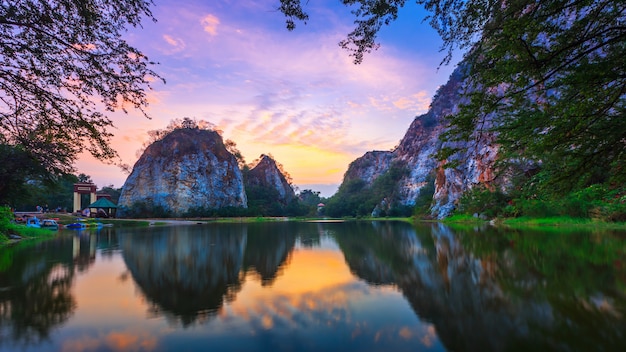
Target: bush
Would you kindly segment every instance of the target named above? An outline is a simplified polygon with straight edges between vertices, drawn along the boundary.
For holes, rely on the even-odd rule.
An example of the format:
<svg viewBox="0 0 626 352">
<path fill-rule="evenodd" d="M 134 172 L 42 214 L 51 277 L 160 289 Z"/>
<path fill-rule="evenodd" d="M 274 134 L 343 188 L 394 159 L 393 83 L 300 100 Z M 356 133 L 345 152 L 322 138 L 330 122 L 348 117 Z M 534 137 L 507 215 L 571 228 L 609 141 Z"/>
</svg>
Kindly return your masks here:
<svg viewBox="0 0 626 352">
<path fill-rule="evenodd" d="M 419 216 L 424 215 L 430 215 L 430 210 L 433 199 L 433 196 L 435 191 L 435 187 L 434 183 L 435 179 L 435 174 L 431 173 L 426 180 L 427 183 L 420 190 L 415 202 L 414 214 Z"/>
<path fill-rule="evenodd" d="M 501 215 L 503 210 L 508 204 L 510 200 L 506 195 L 499 191 L 494 191 L 487 189 L 484 185 L 479 185 L 470 190 L 466 191 L 459 200 L 458 209 L 459 212 L 465 214 L 480 214 L 485 216 L 491 218 Z"/>
<path fill-rule="evenodd" d="M 625 191 L 621 188 L 611 190 L 606 185 L 596 184 L 577 191 L 572 192 L 560 198 L 553 196 L 549 198 L 544 197 L 540 198 L 535 197 L 531 198 L 520 197 L 512 201 L 512 205 L 506 206 L 501 213 L 502 216 L 509 217 L 527 216 L 536 218 L 553 217 L 563 216 L 573 218 L 591 218 L 614 222 L 622 222 L 626 221 L 626 196 L 623 195 Z"/>
<path fill-rule="evenodd" d="M 123 214 L 123 217 L 130 218 L 166 218 L 174 216 L 170 212 L 169 214 L 163 206 L 159 205 L 154 205 L 152 202 L 138 201 L 133 203 L 131 207 L 128 208 L 126 207 L 121 208 L 119 212 Z"/>
<path fill-rule="evenodd" d="M 11 225 L 11 221 L 12 221 L 14 217 L 12 212 L 10 208 L 5 206 L 1 207 L 0 208 L 0 236 L 3 235 L 5 236 L 8 235 L 8 231 Z"/>
</svg>

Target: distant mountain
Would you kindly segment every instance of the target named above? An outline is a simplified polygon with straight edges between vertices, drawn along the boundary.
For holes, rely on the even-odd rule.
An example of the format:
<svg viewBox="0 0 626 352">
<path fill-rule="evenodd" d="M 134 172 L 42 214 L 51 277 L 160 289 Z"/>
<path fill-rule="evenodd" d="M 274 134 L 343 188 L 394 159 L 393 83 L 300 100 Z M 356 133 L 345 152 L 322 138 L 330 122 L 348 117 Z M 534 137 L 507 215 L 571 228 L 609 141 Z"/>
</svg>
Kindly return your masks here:
<svg viewBox="0 0 626 352">
<path fill-rule="evenodd" d="M 288 207 L 293 206 L 298 202 L 294 191 L 283 172 L 276 162 L 272 157 L 263 154 L 258 162 L 254 167 L 244 174 L 245 187 L 250 211 L 252 215 L 272 216 L 295 215 L 296 208 L 289 210 Z"/>
<path fill-rule="evenodd" d="M 246 188 L 259 187 L 269 188 L 276 191 L 278 196 L 277 201 L 286 204 L 295 199 L 295 195 L 294 191 L 274 159 L 267 155 L 262 154 L 260 160 L 249 172 L 245 181 Z"/>
</svg>

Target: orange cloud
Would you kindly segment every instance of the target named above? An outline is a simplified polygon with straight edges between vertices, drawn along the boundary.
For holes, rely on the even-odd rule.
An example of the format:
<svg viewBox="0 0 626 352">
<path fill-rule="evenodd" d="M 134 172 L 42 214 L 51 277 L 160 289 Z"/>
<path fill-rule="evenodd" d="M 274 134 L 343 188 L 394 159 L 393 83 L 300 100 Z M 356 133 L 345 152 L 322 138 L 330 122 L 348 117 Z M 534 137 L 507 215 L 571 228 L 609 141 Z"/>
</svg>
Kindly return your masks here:
<svg viewBox="0 0 626 352">
<path fill-rule="evenodd" d="M 212 36 L 216 36 L 217 34 L 217 28 L 220 23 L 220 21 L 215 15 L 209 14 L 202 18 L 201 23 L 203 25 L 204 31 L 208 33 Z"/>
<path fill-rule="evenodd" d="M 430 97 L 426 91 L 422 91 L 407 97 L 402 97 L 392 102 L 396 108 L 405 110 L 409 109 L 413 109 L 419 112 L 424 112 L 428 110 L 430 103 Z"/>
<path fill-rule="evenodd" d="M 116 350 L 122 351 L 131 350 L 138 350 L 141 346 L 141 349 L 150 351 L 155 349 L 157 345 L 157 341 L 156 337 L 151 336 L 145 333 L 138 336 L 132 333 L 126 332 L 111 332 L 105 339 L 107 345 L 112 348 Z"/>
<path fill-rule="evenodd" d="M 66 352 L 74 352 L 92 350 L 96 350 L 101 344 L 100 339 L 86 336 L 85 337 L 81 337 L 77 339 L 64 341 L 61 347 L 61 351 Z"/>
<path fill-rule="evenodd" d="M 182 51 L 186 47 L 185 43 L 182 39 L 176 38 L 168 34 L 164 34 L 162 37 L 170 46 L 174 48 L 174 52 Z"/>
<path fill-rule="evenodd" d="M 155 350 L 158 344 L 158 339 L 146 332 L 132 333 L 134 332 L 116 332 L 114 331 L 105 336 L 93 337 L 86 336 L 71 340 L 66 340 L 60 349 L 64 352 L 74 352 L 90 350 L 97 350 L 103 348 L 117 351 L 140 350 L 150 351 Z"/>
</svg>

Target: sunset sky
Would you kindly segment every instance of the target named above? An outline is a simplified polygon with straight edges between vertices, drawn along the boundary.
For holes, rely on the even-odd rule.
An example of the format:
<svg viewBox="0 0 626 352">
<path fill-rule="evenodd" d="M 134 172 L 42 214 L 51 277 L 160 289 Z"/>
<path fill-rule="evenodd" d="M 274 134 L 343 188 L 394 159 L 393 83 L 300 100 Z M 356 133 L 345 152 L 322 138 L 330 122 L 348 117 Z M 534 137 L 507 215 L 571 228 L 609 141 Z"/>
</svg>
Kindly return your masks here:
<svg viewBox="0 0 626 352">
<path fill-rule="evenodd" d="M 380 33 L 381 49 L 366 56 L 362 65 L 354 65 L 350 56 L 336 44 L 354 27 L 351 11 L 337 0 L 312 0 L 305 6 L 311 18 L 306 25 L 299 23 L 293 32 L 286 31 L 284 17 L 277 9 L 279 0 L 194 0 L 188 1 L 156 0 L 153 12 L 158 22 L 144 21 L 143 28 L 129 30 L 127 39 L 153 61 L 159 62 L 155 69 L 168 83 L 156 83 L 150 94 L 149 121 L 136 112 L 114 114 L 113 146 L 119 152 L 123 162 L 132 166 L 139 157 L 137 153 L 148 136 L 147 131 L 165 128 L 172 119 L 187 117 L 209 121 L 224 131 L 224 138 L 233 139 L 249 163 L 262 154 L 272 154 L 284 167 L 299 188 L 321 191 L 323 196 L 331 196 L 340 183 L 349 163 L 369 150 L 390 150 L 400 141 L 414 117 L 425 112 L 436 89 L 447 81 L 455 65 L 439 66 L 444 54 L 438 51 L 442 41 L 423 20 L 426 14 L 411 2 L 400 12 L 399 19 Z M 111 184 L 121 188 L 127 176 L 117 166 L 105 165 L 84 155 L 76 165 L 78 173 L 89 174 L 99 187 Z"/>
</svg>

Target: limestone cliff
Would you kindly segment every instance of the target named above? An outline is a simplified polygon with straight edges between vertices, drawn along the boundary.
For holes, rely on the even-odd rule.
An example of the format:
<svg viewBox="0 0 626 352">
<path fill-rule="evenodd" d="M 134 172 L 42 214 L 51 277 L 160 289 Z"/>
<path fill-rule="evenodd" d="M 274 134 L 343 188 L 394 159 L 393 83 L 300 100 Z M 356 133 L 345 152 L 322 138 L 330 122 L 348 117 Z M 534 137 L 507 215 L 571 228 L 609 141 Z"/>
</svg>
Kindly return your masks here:
<svg viewBox="0 0 626 352">
<path fill-rule="evenodd" d="M 119 202 L 120 209 L 119 216 L 126 216 L 134 205 L 139 203 L 149 207 L 159 207 L 169 215 L 181 215 L 193 208 L 209 208 L 216 209 L 229 206 L 236 207 L 247 207 L 247 203 L 242 174 L 238 167 L 236 158 L 225 148 L 222 138 L 217 132 L 195 128 L 180 128 L 174 130 L 161 139 L 148 146 L 133 168 L 122 189 Z"/>
<path fill-rule="evenodd" d="M 260 161 L 249 172 L 246 181 L 246 188 L 249 189 L 255 187 L 259 187 L 267 189 L 277 193 L 277 199 L 281 204 L 286 204 L 295 198 L 295 193 L 285 176 L 281 171 L 274 160 L 270 157 L 266 155 L 261 155 Z"/>
<path fill-rule="evenodd" d="M 369 152 L 352 163 L 344 176 L 343 183 L 358 178 L 370 185 L 380 176 L 386 173 L 392 165 L 404 165 L 406 172 L 398 182 L 394 191 L 385 197 L 374 210 L 374 215 L 378 210 L 395 206 L 413 206 L 421 192 L 426 189 L 428 184 L 434 184 L 435 191 L 432 199 L 431 210 L 433 216 L 443 218 L 451 213 L 463 192 L 481 183 L 490 185 L 495 182 L 493 166 L 498 153 L 498 147 L 494 142 L 494 136 L 487 133 L 476 135 L 476 139 L 471 146 L 440 141 L 440 136 L 445 130 L 445 117 L 456 112 L 462 102 L 462 93 L 467 89 L 462 68 L 458 68 L 451 76 L 448 82 L 440 88 L 435 96 L 427 113 L 416 117 L 397 148 L 392 152 L 379 151 Z M 455 155 L 452 160 L 438 162 L 434 155 L 443 147 L 469 147 L 466 152 Z M 453 168 L 442 167 L 453 160 L 457 166 Z"/>
</svg>

